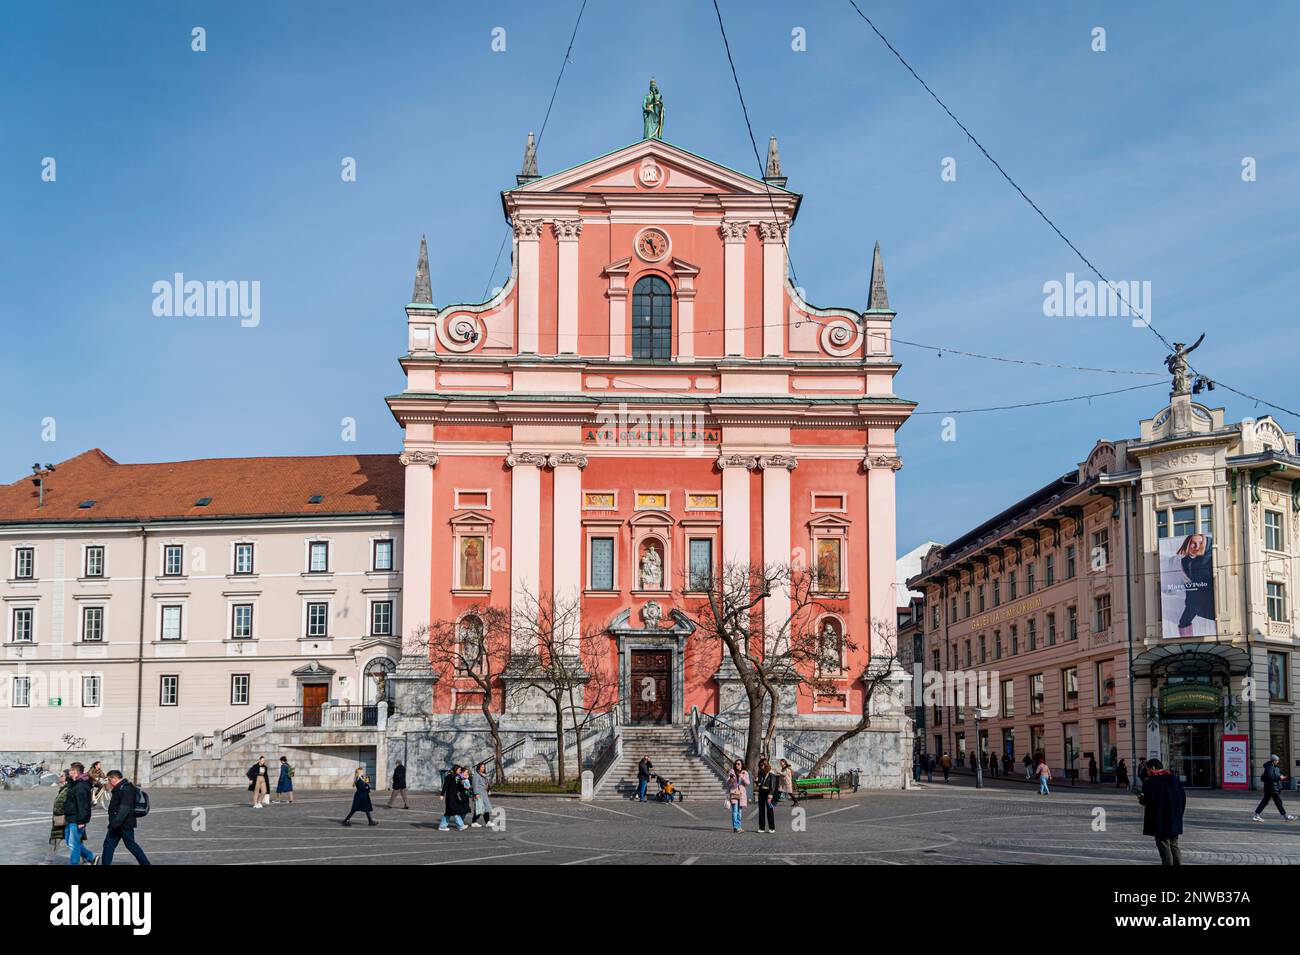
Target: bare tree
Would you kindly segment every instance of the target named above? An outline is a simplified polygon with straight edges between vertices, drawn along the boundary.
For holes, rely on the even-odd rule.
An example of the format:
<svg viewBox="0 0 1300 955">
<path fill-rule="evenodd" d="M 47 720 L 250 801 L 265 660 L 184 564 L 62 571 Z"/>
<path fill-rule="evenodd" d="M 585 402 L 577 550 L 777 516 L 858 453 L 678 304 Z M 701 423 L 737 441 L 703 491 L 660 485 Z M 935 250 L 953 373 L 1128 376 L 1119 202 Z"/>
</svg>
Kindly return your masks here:
<svg viewBox="0 0 1300 955">
<path fill-rule="evenodd" d="M 872 720 L 872 701 L 878 694 L 891 692 L 885 686 L 894 679 L 900 663 L 896 623 L 876 618 L 871 621 L 871 641 L 868 667 L 860 678 L 863 685 L 862 702 L 862 712 L 857 723 L 835 738 L 810 769 L 808 775 L 817 776 L 843 745 L 869 728 Z"/>
<path fill-rule="evenodd" d="M 557 753 L 554 774 L 557 783 L 563 783 L 568 776 L 564 741 L 567 713 L 579 738 L 578 759 L 581 767 L 581 730 L 599 711 L 590 704 L 587 687 L 595 681 L 594 691 L 604 697 L 610 693 L 606 688 L 605 668 L 601 665 L 598 641 L 602 631 L 582 627 L 580 600 L 569 596 L 538 596 L 525 591 L 516 594 L 511 621 L 515 648 L 509 665 L 516 691 L 534 690 L 549 702 L 553 711 L 557 745 Z"/>
<path fill-rule="evenodd" d="M 778 565 L 749 565 L 729 562 L 715 575 L 686 582 L 680 599 L 691 605 L 698 625 L 696 639 L 720 644 L 723 655 L 731 660 L 745 695 L 748 712 L 745 763 L 753 771 L 761 754 L 775 735 L 781 685 L 811 683 L 829 670 L 829 648 L 815 625 L 824 608 L 815 572 Z M 846 652 L 841 632 L 838 660 Z M 775 605 L 775 613 L 764 613 Z"/>
<path fill-rule="evenodd" d="M 500 608 L 475 605 L 457 619 L 437 621 L 416 631 L 415 638 L 427 650 L 431 666 L 448 679 L 472 681 L 480 698 L 480 707 L 493 743 L 497 783 L 505 780 L 505 771 L 499 718 L 493 707 L 493 694 L 501 685 L 500 675 L 510 658 L 511 639 L 509 614 Z"/>
</svg>

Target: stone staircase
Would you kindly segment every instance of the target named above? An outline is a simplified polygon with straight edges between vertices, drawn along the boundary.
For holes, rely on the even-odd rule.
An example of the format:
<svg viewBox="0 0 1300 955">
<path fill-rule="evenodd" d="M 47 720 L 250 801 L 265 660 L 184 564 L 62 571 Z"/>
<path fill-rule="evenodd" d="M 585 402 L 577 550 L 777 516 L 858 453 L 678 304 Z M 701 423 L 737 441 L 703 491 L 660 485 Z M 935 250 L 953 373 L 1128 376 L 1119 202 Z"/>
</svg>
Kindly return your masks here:
<svg viewBox="0 0 1300 955">
<path fill-rule="evenodd" d="M 621 730 L 622 740 L 622 756 L 596 793 L 597 797 L 630 796 L 636 792 L 637 763 L 647 754 L 653 765 L 652 772 L 672 781 L 688 800 L 722 795 L 722 780 L 710 766 L 693 752 L 690 732 L 686 727 L 666 726 L 623 726 Z M 648 798 L 658 791 L 658 784 L 652 779 L 647 789 Z"/>
</svg>

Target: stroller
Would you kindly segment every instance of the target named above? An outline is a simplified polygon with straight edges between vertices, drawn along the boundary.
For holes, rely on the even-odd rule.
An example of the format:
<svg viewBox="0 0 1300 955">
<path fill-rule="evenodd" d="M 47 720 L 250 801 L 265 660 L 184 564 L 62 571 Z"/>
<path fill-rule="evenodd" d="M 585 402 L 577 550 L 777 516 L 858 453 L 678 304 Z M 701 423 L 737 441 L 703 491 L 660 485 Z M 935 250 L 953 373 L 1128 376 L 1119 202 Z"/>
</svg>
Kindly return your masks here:
<svg viewBox="0 0 1300 955">
<path fill-rule="evenodd" d="M 661 775 L 657 774 L 653 777 L 657 783 L 659 788 L 654 798 L 662 802 L 666 802 L 681 801 L 685 798 L 683 793 L 671 781 L 666 779 Z"/>
</svg>

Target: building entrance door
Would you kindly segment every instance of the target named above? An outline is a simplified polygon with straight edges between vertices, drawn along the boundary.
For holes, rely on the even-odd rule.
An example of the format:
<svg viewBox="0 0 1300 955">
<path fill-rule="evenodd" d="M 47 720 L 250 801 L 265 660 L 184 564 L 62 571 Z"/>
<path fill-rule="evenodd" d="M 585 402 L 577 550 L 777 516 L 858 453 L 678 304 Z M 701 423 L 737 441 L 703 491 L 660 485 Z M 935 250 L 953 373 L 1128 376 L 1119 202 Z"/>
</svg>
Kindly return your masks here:
<svg viewBox="0 0 1300 955">
<path fill-rule="evenodd" d="M 671 722 L 672 706 L 671 694 L 672 676 L 671 670 L 673 653 L 666 650 L 632 650 L 630 657 L 630 683 L 629 687 L 631 722 L 642 724 L 665 724 Z"/>
<path fill-rule="evenodd" d="M 328 698 L 328 684 L 304 684 L 302 688 L 303 709 L 302 720 L 304 726 L 317 727 L 321 725 L 322 709 Z"/>
<path fill-rule="evenodd" d="M 1169 758 L 1167 765 L 1170 770 L 1181 775 L 1186 786 L 1196 788 L 1210 788 L 1216 785 L 1216 776 L 1213 726 L 1209 723 L 1179 723 L 1169 722 L 1168 727 L 1169 744 L 1168 748 Z"/>
</svg>

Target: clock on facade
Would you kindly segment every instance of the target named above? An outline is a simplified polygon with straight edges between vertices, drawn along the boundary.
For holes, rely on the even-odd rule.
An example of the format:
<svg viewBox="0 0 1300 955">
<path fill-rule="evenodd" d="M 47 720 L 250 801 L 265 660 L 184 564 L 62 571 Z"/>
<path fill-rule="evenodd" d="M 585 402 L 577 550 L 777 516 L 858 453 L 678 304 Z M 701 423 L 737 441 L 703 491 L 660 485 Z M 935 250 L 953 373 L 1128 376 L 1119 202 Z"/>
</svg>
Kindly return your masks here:
<svg viewBox="0 0 1300 955">
<path fill-rule="evenodd" d="M 669 240 L 665 233 L 657 229 L 646 229 L 639 234 L 636 240 L 635 247 L 638 256 L 642 259 L 649 262 L 659 261 L 667 255 L 669 248 Z"/>
</svg>

